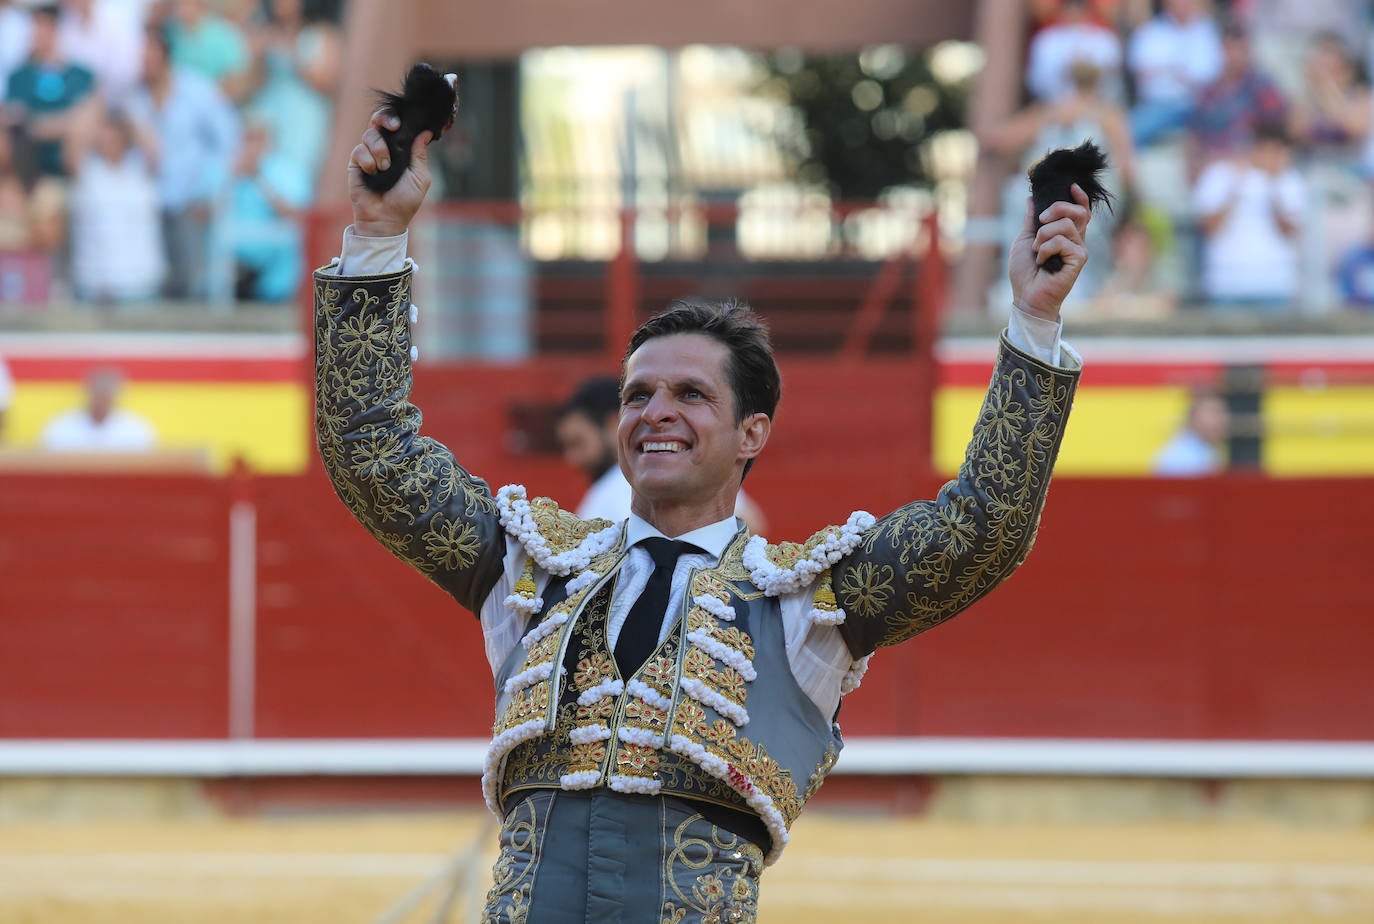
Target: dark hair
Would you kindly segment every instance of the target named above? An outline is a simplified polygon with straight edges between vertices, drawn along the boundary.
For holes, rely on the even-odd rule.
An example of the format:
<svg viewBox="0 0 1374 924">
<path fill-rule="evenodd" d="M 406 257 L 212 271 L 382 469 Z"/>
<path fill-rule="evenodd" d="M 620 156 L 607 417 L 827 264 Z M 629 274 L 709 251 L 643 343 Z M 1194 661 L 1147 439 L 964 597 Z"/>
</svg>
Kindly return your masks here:
<svg viewBox="0 0 1374 924">
<path fill-rule="evenodd" d="M 1267 143 L 1275 143 L 1290 146 L 1293 142 L 1286 125 L 1278 118 L 1265 118 L 1256 123 L 1253 130 L 1253 140 L 1254 144 Z"/>
<path fill-rule="evenodd" d="M 705 335 L 723 344 L 728 350 L 725 372 L 733 393 L 736 424 L 755 413 L 762 413 L 773 419 L 781 396 L 781 377 L 776 364 L 766 325 L 747 304 L 740 300 L 732 298 L 716 303 L 681 300 L 673 302 L 667 310 L 641 325 L 632 336 L 622 362 L 621 380 L 623 384 L 625 366 L 632 354 L 648 340 L 674 334 L 693 333 Z M 754 463 L 753 458 L 746 463 L 744 471 L 746 475 Z"/>
<path fill-rule="evenodd" d="M 604 421 L 606 416 L 618 414 L 620 406 L 620 385 L 617 379 L 603 376 L 588 379 L 582 382 L 568 399 L 556 410 L 556 420 L 560 421 L 573 414 L 582 414 L 599 427 Z"/>
</svg>

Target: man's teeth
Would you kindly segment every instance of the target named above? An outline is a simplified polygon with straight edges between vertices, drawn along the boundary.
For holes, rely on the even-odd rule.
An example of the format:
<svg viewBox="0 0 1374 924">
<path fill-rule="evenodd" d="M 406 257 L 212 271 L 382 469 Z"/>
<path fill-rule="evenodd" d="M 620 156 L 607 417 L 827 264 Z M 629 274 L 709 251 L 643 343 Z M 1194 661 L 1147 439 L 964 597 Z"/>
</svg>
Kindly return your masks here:
<svg viewBox="0 0 1374 924">
<path fill-rule="evenodd" d="M 645 442 L 642 447 L 642 452 L 676 452 L 680 451 L 682 447 L 680 443 L 673 441 L 668 442 Z"/>
</svg>

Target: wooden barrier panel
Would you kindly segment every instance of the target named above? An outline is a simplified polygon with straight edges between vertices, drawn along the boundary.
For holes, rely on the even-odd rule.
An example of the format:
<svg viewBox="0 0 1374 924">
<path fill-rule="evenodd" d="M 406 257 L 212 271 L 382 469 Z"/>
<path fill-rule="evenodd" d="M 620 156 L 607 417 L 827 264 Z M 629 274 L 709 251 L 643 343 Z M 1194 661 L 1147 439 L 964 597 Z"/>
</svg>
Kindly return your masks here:
<svg viewBox="0 0 1374 924">
<path fill-rule="evenodd" d="M 947 625 L 877 657 L 862 688 L 846 700 L 839 718 L 847 736 L 898 735 L 1374 741 L 1374 673 L 1367 668 L 1374 630 L 1368 563 L 1374 559 L 1374 479 L 1060 480 L 1055 483 L 1034 554 L 1005 586 Z M 5 477 L 0 489 L 0 738 L 114 737 L 215 738 L 228 734 L 228 520 L 233 483 L 204 477 Z M 256 507 L 255 731 L 260 737 L 482 737 L 490 726 L 493 693 L 478 625 L 442 592 L 390 556 L 350 518 L 315 468 L 306 477 L 254 479 L 244 495 Z M 750 489 L 776 520 L 780 536 L 801 536 L 876 495 L 930 496 L 937 484 L 901 490 L 911 479 L 892 471 L 814 485 L 827 467 L 806 474 L 781 462 L 751 476 Z M 508 477 L 575 496 L 578 486 L 550 459 L 512 467 Z M 782 503 L 799 494 L 817 499 L 809 508 Z"/>
<path fill-rule="evenodd" d="M 228 482 L 193 476 L 92 474 L 79 475 L 4 475 L 0 480 L 0 738 L 122 737 L 215 738 L 227 735 L 228 655 Z"/>
</svg>

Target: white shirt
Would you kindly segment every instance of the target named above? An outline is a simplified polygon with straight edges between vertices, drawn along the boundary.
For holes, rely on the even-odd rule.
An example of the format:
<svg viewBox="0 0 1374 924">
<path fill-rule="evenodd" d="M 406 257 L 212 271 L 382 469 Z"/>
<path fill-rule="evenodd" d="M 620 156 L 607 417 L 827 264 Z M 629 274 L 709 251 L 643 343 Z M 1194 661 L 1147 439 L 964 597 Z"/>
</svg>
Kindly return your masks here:
<svg viewBox="0 0 1374 924">
<path fill-rule="evenodd" d="M 1073 89 L 1069 71 L 1075 62 L 1087 61 L 1095 65 L 1101 74 L 1100 85 L 1104 96 L 1114 99 L 1122 55 L 1121 41 L 1114 31 L 1094 22 L 1052 24 L 1037 33 L 1029 48 L 1026 81 L 1033 94 L 1041 100 L 1052 101 L 1067 95 Z"/>
<path fill-rule="evenodd" d="M 1223 160 L 1209 165 L 1200 176 L 1194 192 L 1194 207 L 1199 216 L 1216 213 L 1235 197 L 1235 202 L 1224 220 L 1206 240 L 1203 264 L 1204 290 L 1209 297 L 1231 299 L 1247 298 L 1278 299 L 1296 296 L 1299 288 L 1299 240 L 1283 234 L 1274 215 L 1275 207 L 1293 224 L 1301 221 L 1305 193 L 1300 175 L 1292 168 L 1276 176 L 1257 169 Z"/>
<path fill-rule="evenodd" d="M 841 680 L 854 663 L 837 626 L 810 623 L 814 586 L 779 597 L 788 660 L 797 683 L 827 719 L 834 715 L 839 704 Z M 487 657 L 494 675 L 526 632 L 527 618 L 504 605 L 523 569 L 528 554 L 516 539 L 507 535 L 502 575 L 481 605 L 479 615 L 484 634 Z M 647 583 L 654 566 L 647 552 L 634 546 L 640 539 L 664 535 L 637 515 L 628 516 L 626 544 L 631 550 L 619 573 L 608 615 L 608 641 L 613 648 L 631 607 Z M 671 629 L 683 595 L 691 569 L 715 566 L 739 526 L 733 516 L 674 538 L 692 543 L 706 551 L 681 555 L 675 569 L 660 642 Z M 337 272 L 341 275 L 372 275 L 398 271 L 405 266 L 407 233 L 392 237 L 374 238 L 355 235 L 351 226 L 345 230 Z M 1013 307 L 1009 317 L 1007 336 L 1013 346 L 1057 366 L 1063 349 L 1078 362 L 1079 356 L 1059 338 L 1061 323 L 1038 318 Z M 540 595 L 549 582 L 549 574 L 536 568 L 536 584 Z"/>
<path fill-rule="evenodd" d="M 623 473 L 617 465 L 613 465 L 590 485 L 574 512 L 583 519 L 602 518 L 617 522 L 626 518 L 630 513 L 632 490 Z"/>
<path fill-rule="evenodd" d="M 1191 477 L 1215 474 L 1220 469 L 1220 457 L 1216 449 L 1192 430 L 1184 430 L 1173 437 L 1156 455 L 1153 468 L 1154 474 L 1165 477 Z"/>
<path fill-rule="evenodd" d="M 810 617 L 814 587 L 779 597 L 788 661 L 799 685 L 826 718 L 833 716 L 840 702 L 840 683 L 853 662 L 836 625 L 812 625 Z M 508 536 L 502 576 L 481 606 L 480 613 L 488 659 L 494 674 L 527 631 L 527 617 L 510 610 L 503 601 L 511 594 L 528 557 L 517 540 Z M 644 520 L 632 514 L 628 519 L 626 543 L 631 550 L 619 573 L 608 613 L 607 640 L 613 649 L 634 601 L 639 597 L 655 567 L 647 552 L 634 544 L 645 538 L 664 535 Z M 739 527 L 733 516 L 674 538 L 697 545 L 705 551 L 685 554 L 678 559 L 672 581 L 668 606 L 658 641 L 667 637 L 679 612 L 691 570 L 715 566 Z M 536 571 L 538 592 L 542 594 L 550 579 L 546 572 Z"/>
<path fill-rule="evenodd" d="M 114 165 L 95 152 L 87 153 L 69 190 L 69 217 L 73 280 L 83 297 L 98 299 L 108 295 L 117 298 L 147 298 L 155 294 L 166 273 L 156 181 L 138 153 L 131 150 Z"/>
<path fill-rule="evenodd" d="M 1199 90 L 1219 76 L 1223 65 L 1223 55 L 1218 27 L 1209 17 L 1197 17 L 1187 23 L 1180 23 L 1165 15 L 1160 15 L 1139 28 L 1130 39 L 1128 54 L 1129 67 L 1135 78 L 1138 99 L 1145 102 L 1190 102 Z"/>
<path fill-rule="evenodd" d="M 0 412 L 7 410 L 12 400 L 14 388 L 13 381 L 7 365 L 0 357 Z"/>
<path fill-rule="evenodd" d="M 80 409 L 67 412 L 52 420 L 43 431 L 40 442 L 44 449 L 52 451 L 95 452 L 122 452 L 145 451 L 154 447 L 155 435 L 150 425 L 140 417 L 128 411 L 116 408 L 99 424 L 93 421 L 86 410 Z"/>
<path fill-rule="evenodd" d="M 110 103 L 120 103 L 141 77 L 144 36 L 142 11 L 129 10 L 114 0 L 94 0 L 89 20 L 64 5 L 59 19 L 58 46 L 69 62 L 89 69 L 97 77 L 97 88 Z"/>
</svg>

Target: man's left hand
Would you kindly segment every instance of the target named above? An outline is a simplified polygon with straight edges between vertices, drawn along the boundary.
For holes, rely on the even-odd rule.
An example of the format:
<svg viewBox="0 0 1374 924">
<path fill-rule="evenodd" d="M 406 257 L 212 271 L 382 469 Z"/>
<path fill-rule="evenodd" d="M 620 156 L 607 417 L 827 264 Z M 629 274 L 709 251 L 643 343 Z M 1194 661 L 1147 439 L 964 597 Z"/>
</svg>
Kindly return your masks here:
<svg viewBox="0 0 1374 924">
<path fill-rule="evenodd" d="M 1091 213 L 1088 195 L 1076 184 L 1071 187 L 1072 202 L 1057 201 L 1039 216 L 1042 224 L 1038 230 L 1029 197 L 1023 227 L 1010 250 L 1008 271 L 1015 305 L 1028 313 L 1054 321 L 1059 320 L 1060 308 L 1088 259 L 1085 236 Z M 1049 257 L 1058 254 L 1063 260 L 1063 266 L 1055 274 L 1046 271 L 1041 267 Z"/>
</svg>

